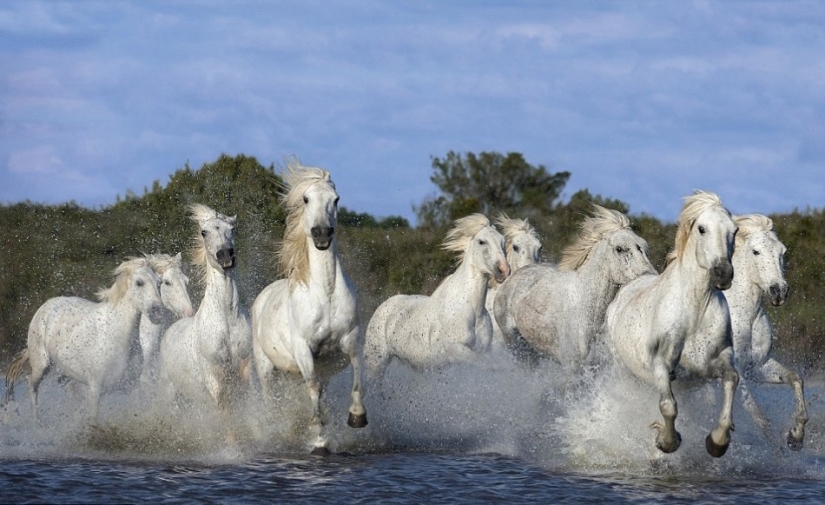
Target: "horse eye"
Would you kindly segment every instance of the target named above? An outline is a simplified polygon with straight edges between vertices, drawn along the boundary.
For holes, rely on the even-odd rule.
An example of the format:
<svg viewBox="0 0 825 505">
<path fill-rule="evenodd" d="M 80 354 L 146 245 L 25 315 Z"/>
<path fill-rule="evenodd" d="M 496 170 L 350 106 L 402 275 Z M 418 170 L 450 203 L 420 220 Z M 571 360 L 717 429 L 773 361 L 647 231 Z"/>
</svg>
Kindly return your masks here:
<svg viewBox="0 0 825 505">
<path fill-rule="evenodd" d="M 705 234 L 706 231 L 704 226 L 700 225 L 698 228 L 699 233 L 701 234 Z"/>
<path fill-rule="evenodd" d="M 170 286 L 171 286 L 171 282 L 167 280 L 165 280 L 164 283 L 165 285 Z"/>
<path fill-rule="evenodd" d="M 303 197 L 303 201 L 306 205 L 308 202 L 308 197 L 306 196 Z"/>
<path fill-rule="evenodd" d="M 136 282 L 136 284 L 139 288 L 140 287 L 144 286 L 144 281 L 142 279 L 138 279 Z"/>
<path fill-rule="evenodd" d="M 513 249 L 516 253 L 520 252 L 520 247 L 516 245 L 513 245 Z"/>
<path fill-rule="evenodd" d="M 479 239 L 478 242 L 479 245 L 485 245 L 486 243 L 487 242 L 483 239 Z"/>
<path fill-rule="evenodd" d="M 206 230 L 202 230 L 201 232 L 201 236 L 205 238 L 207 234 L 207 231 Z"/>
<path fill-rule="evenodd" d="M 616 246 L 615 249 L 616 252 L 622 254 L 620 253 L 625 253 L 629 250 L 628 249 L 622 246 Z"/>
<path fill-rule="evenodd" d="M 753 255 L 757 256 L 760 255 L 760 251 L 756 250 L 753 250 Z"/>
</svg>

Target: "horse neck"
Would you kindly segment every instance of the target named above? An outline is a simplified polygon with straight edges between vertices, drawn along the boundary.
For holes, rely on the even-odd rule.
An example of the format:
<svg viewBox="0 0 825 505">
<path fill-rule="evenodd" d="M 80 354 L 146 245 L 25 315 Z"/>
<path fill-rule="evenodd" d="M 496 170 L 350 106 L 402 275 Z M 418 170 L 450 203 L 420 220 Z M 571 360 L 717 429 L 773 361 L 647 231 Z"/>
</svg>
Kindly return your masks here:
<svg viewBox="0 0 825 505">
<path fill-rule="evenodd" d="M 604 263 L 596 260 L 598 258 L 591 258 L 583 264 L 575 271 L 580 285 L 585 288 L 582 293 L 586 301 L 585 305 L 594 309 L 596 313 L 604 315 L 607 307 L 621 287 L 610 279 L 609 273 L 604 267 Z"/>
<path fill-rule="evenodd" d="M 437 301 L 441 299 L 449 299 L 452 301 L 459 299 L 465 300 L 469 305 L 473 307 L 474 312 L 478 314 L 483 310 L 485 306 L 488 287 L 488 276 L 470 265 L 466 262 L 462 262 L 458 267 L 454 273 L 449 276 L 442 282 L 431 296 L 431 298 Z"/>
<path fill-rule="evenodd" d="M 762 301 L 763 291 L 761 287 L 751 281 L 747 273 L 746 263 L 747 259 L 739 255 L 734 254 L 733 261 L 734 270 L 735 274 L 730 288 L 725 293 L 727 299 L 734 303 L 729 304 L 731 312 L 737 311 L 741 314 L 744 311 L 750 310 L 753 314 L 760 308 Z"/>
<path fill-rule="evenodd" d="M 338 259 L 337 245 L 337 241 L 334 237 L 331 244 L 327 250 L 323 251 L 318 250 L 314 245 L 311 239 L 307 237 L 308 243 L 307 247 L 309 270 L 308 285 L 310 289 L 320 289 L 330 295 L 335 289 L 341 273 L 340 263 Z"/>
<path fill-rule="evenodd" d="M 131 302 L 130 300 L 125 297 L 116 303 L 106 302 L 99 304 L 99 309 L 106 314 L 105 318 L 111 325 L 112 333 L 115 337 L 130 338 L 134 329 L 137 325 L 140 312 Z"/>
<path fill-rule="evenodd" d="M 223 271 L 208 267 L 206 277 L 206 286 L 203 299 L 197 313 L 198 315 L 207 314 L 232 314 L 236 315 L 240 312 L 239 303 L 239 296 L 237 286 L 235 268 Z"/>
<path fill-rule="evenodd" d="M 710 284 L 708 271 L 700 266 L 696 261 L 692 251 L 688 248 L 681 257 L 674 259 L 661 275 L 662 281 L 674 285 L 672 290 L 665 291 L 669 293 L 681 293 L 681 304 L 685 303 L 700 307 L 707 304 L 715 290 Z M 687 313 L 690 311 L 682 311 Z"/>
</svg>

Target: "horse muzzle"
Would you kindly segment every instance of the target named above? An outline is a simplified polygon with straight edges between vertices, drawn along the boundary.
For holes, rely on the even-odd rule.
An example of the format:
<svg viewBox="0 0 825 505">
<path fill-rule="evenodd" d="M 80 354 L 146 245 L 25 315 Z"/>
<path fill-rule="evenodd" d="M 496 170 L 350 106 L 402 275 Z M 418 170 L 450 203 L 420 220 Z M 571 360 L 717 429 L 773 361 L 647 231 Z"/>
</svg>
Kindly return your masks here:
<svg viewBox="0 0 825 505">
<path fill-rule="evenodd" d="M 234 248 L 220 249 L 216 254 L 216 258 L 219 264 L 224 270 L 228 270 L 235 267 L 235 255 Z"/>
<path fill-rule="evenodd" d="M 786 300 L 789 294 L 789 288 L 787 283 L 777 283 L 771 285 L 768 291 L 768 295 L 771 303 L 774 306 L 781 306 Z"/>
<path fill-rule="evenodd" d="M 509 265 L 506 261 L 500 261 L 496 266 L 494 270 L 494 277 L 497 283 L 502 283 L 510 275 L 511 271 Z"/>
<path fill-rule="evenodd" d="M 725 259 L 723 260 L 717 260 L 710 270 L 710 282 L 713 287 L 719 290 L 725 290 L 731 287 L 734 274 L 733 264 L 729 260 Z"/>
<path fill-rule="evenodd" d="M 147 314 L 150 321 L 154 324 L 160 324 L 163 322 L 164 314 L 164 309 L 162 304 L 153 303 L 149 309 Z"/>
<path fill-rule="evenodd" d="M 323 251 L 327 250 L 331 245 L 335 229 L 330 226 L 315 226 L 310 229 L 314 245 L 318 250 Z"/>
</svg>

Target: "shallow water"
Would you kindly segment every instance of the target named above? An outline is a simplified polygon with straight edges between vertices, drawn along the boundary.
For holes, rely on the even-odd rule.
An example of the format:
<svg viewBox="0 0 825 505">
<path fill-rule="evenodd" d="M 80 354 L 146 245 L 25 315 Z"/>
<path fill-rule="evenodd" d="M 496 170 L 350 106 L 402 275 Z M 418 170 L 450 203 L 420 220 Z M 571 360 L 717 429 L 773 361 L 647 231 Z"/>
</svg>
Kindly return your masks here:
<svg viewBox="0 0 825 505">
<path fill-rule="evenodd" d="M 103 398 L 100 420 L 91 424 L 84 418 L 82 390 L 47 379 L 41 395 L 40 425 L 32 421 L 23 387 L 18 388 L 19 399 L 0 410 L 0 502 L 219 502 L 384 503 L 459 502 L 623 502 L 720 503 L 748 501 L 821 502 L 825 492 L 825 407 L 822 384 L 807 386 L 810 418 L 804 450 L 795 453 L 782 445 L 792 412 L 790 387 L 761 385 L 753 391 L 773 424 L 766 439 L 738 404 L 733 416 L 737 426 L 727 455 L 717 460 L 705 454 L 704 437 L 716 418 L 721 397 L 716 384 L 676 388 L 680 415 L 676 425 L 683 437 L 682 447 L 670 456 L 659 453 L 653 446 L 653 434 L 647 427 L 659 414 L 654 391 L 619 372 L 601 368 L 574 382 L 558 376 L 551 368 L 531 370 L 505 366 L 493 372 L 456 367 L 423 376 L 401 366 L 392 366 L 382 382 L 373 386 L 365 400 L 371 425 L 360 431 L 345 426 L 350 376 L 344 372 L 327 387 L 325 405 L 330 424 L 332 457 L 307 456 L 308 436 L 304 428 L 309 410 L 300 384 L 279 383 L 277 401 L 264 407 L 254 394 L 238 405 L 233 425 L 236 442 L 226 443 L 226 430 L 208 406 L 165 407 L 139 392 L 112 392 Z"/>
</svg>

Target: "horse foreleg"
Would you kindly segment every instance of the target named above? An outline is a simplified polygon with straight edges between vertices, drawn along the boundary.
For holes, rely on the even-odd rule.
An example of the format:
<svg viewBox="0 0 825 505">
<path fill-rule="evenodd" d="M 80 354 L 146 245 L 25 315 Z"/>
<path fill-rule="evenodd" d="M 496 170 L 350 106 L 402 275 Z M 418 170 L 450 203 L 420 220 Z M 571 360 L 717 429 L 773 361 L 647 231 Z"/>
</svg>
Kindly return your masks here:
<svg viewBox="0 0 825 505">
<path fill-rule="evenodd" d="M 349 357 L 351 363 L 353 376 L 353 384 L 351 394 L 352 403 L 349 408 L 349 413 L 347 423 L 351 428 L 362 428 L 368 425 L 365 406 L 363 406 L 362 399 L 361 374 L 361 357 L 357 347 L 355 344 L 355 340 L 359 334 L 360 330 L 356 327 L 343 341 L 347 343 L 348 349 L 345 350 Z"/>
<path fill-rule="evenodd" d="M 315 374 L 314 365 L 314 359 L 311 351 L 307 343 L 302 341 L 295 344 L 294 355 L 300 371 L 307 387 L 311 403 L 312 411 L 312 416 L 309 427 L 311 435 L 314 439 L 313 445 L 312 454 L 326 454 L 329 452 L 326 447 L 327 443 L 324 432 L 320 409 L 320 399 L 322 390 L 321 385 Z"/>
<path fill-rule="evenodd" d="M 723 389 L 723 403 L 716 428 L 712 430 L 706 438 L 706 448 L 709 454 L 717 458 L 723 456 L 729 447 L 730 439 L 730 433 L 733 427 L 732 413 L 735 390 L 739 381 L 739 376 L 733 365 L 733 352 L 732 347 L 727 347 L 713 361 L 710 368 L 714 375 L 721 378 Z"/>
<path fill-rule="evenodd" d="M 794 425 L 789 431 L 787 437 L 787 445 L 793 450 L 799 450 L 803 447 L 804 431 L 805 426 L 808 421 L 808 417 L 804 395 L 804 386 L 803 381 L 799 374 L 790 370 L 772 358 L 770 358 L 759 370 L 759 376 L 764 382 L 773 383 L 783 383 L 790 384 L 793 389 L 796 406 L 796 410 L 794 416 Z"/>
<path fill-rule="evenodd" d="M 649 426 L 657 431 L 656 440 L 656 445 L 663 453 L 671 453 L 677 450 L 681 443 L 681 436 L 675 428 L 675 422 L 678 412 L 678 406 L 671 387 L 670 371 L 663 361 L 657 359 L 655 363 L 653 372 L 655 384 L 660 393 L 659 408 L 665 422 L 655 421 Z"/>
</svg>

